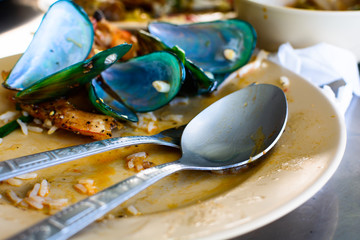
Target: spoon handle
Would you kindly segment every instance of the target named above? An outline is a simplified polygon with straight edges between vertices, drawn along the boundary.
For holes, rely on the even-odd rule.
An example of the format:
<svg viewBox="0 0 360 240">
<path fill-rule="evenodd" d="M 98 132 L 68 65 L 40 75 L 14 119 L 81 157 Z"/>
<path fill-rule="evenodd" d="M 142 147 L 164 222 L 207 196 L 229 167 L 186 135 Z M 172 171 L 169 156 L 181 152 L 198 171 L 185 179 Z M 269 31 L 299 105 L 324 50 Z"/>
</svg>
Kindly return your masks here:
<svg viewBox="0 0 360 240">
<path fill-rule="evenodd" d="M 0 162 L 0 181 L 23 174 L 27 173 L 52 166 L 88 156 L 111 150 L 118 148 L 139 144 L 156 144 L 174 147 L 179 147 L 171 137 L 163 138 L 162 133 L 157 135 L 149 136 L 137 136 L 121 137 L 102 140 L 75 146 L 58 149 L 25 156 Z"/>
<path fill-rule="evenodd" d="M 67 239 L 81 230 L 119 205 L 128 199 L 157 181 L 168 175 L 187 168 L 178 161 L 161 165 L 160 165 L 144 170 L 118 183 L 79 202 L 64 209 L 35 225 L 12 237 L 8 240 L 17 240 L 24 239 L 28 240 L 49 239 Z"/>
</svg>

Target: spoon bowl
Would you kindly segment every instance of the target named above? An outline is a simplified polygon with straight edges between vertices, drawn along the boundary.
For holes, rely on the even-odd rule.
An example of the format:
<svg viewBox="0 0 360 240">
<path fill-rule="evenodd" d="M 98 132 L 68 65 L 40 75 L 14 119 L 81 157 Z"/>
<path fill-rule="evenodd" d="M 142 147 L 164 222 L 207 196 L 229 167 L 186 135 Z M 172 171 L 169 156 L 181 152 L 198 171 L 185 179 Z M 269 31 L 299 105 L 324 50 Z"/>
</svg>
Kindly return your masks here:
<svg viewBox="0 0 360 240">
<path fill-rule="evenodd" d="M 287 120 L 288 111 L 286 97 L 282 90 L 276 86 L 265 84 L 253 85 L 233 93 L 212 104 L 198 115 L 186 126 L 181 139 L 182 156 L 179 160 L 146 169 L 112 186 L 58 212 L 54 215 L 18 234 L 9 239 L 67 239 L 110 211 L 128 199 L 164 177 L 181 170 L 221 170 L 240 166 L 256 160 L 270 150 L 278 140 L 284 130 Z"/>
<path fill-rule="evenodd" d="M 183 164 L 199 167 L 208 167 L 214 170 L 235 167 L 246 164 L 259 158 L 271 149 L 280 137 L 284 129 L 287 118 L 287 104 L 285 95 L 281 89 L 273 85 L 263 84 L 253 85 L 233 93 L 216 102 L 196 116 L 187 126 L 182 135 L 181 144 L 183 156 L 179 161 Z"/>
</svg>

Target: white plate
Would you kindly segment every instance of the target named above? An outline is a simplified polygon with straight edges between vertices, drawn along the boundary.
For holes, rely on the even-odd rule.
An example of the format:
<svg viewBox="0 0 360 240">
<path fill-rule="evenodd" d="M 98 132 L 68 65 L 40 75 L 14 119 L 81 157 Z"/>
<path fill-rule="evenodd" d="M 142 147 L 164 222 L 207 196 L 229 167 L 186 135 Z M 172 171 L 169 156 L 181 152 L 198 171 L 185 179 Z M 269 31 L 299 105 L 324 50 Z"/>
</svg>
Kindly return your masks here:
<svg viewBox="0 0 360 240">
<path fill-rule="evenodd" d="M 74 237 L 74 239 L 180 239 L 208 239 L 229 238 L 243 234 L 265 225 L 292 211 L 310 198 L 325 184 L 335 171 L 341 160 L 346 146 L 346 130 L 343 118 L 330 101 L 321 93 L 319 89 L 300 77 L 270 62 L 265 62 L 266 66 L 254 71 L 222 88 L 218 94 L 222 95 L 234 88 L 244 86 L 252 82 L 278 84 L 280 76 L 287 76 L 290 80 L 290 87 L 286 92 L 289 105 L 289 120 L 284 134 L 274 149 L 260 163 L 237 176 L 219 176 L 211 173 L 183 172 L 162 180 L 149 189 L 128 201 L 125 205 L 133 205 L 141 211 L 143 215 L 113 219 L 95 223 Z M 90 140 L 69 134 L 60 132 L 51 137 L 44 134 L 33 134 L 31 138 L 24 136 L 18 131 L 6 137 L 0 147 L 0 160 L 48 149 L 83 143 Z M 0 211 L 0 238 L 6 238 L 46 217 L 44 213 L 33 210 L 24 211 L 9 204 L 3 195 Z M 2 88 L 0 94 L 0 114 L 11 107 L 6 104 L 8 95 Z M 10 69 L 17 57 L 0 59 L 0 71 Z M 66 168 L 62 166 L 52 167 L 61 175 L 66 173 Z M 79 166 L 84 163 L 81 159 L 66 166 Z M 104 177 L 104 186 L 116 180 Z M 72 193 L 74 199 L 82 197 Z M 5 184 L 1 184 L 0 191 L 3 191 Z M 44 171 L 39 174 L 51 174 Z"/>
</svg>

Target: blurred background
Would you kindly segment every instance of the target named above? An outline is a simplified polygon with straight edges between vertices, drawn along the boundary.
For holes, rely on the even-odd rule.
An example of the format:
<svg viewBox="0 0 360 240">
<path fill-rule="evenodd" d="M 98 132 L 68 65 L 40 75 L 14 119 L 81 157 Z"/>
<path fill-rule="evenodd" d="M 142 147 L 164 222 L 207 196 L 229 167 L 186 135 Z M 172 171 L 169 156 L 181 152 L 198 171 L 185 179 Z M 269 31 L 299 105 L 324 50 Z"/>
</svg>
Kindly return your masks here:
<svg viewBox="0 0 360 240">
<path fill-rule="evenodd" d="M 234 0 L 74 0 L 78 5 L 82 6 L 89 16 L 92 16 L 96 10 L 101 10 L 107 20 L 111 21 L 118 27 L 127 30 L 143 29 L 147 27 L 147 23 L 152 20 L 159 20 L 178 23 L 184 23 L 215 20 L 227 18 L 231 17 L 235 17 L 234 6 Z M 41 21 L 43 15 L 55 0 L 0 0 L 0 57 L 3 57 L 21 53 L 25 51 Z"/>
<path fill-rule="evenodd" d="M 107 20 L 112 21 L 123 21 L 144 22 L 148 22 L 149 20 L 167 17 L 179 17 L 180 14 L 183 18 L 189 18 L 190 21 L 193 13 L 197 14 L 212 13 L 216 12 L 221 13 L 225 13 L 232 12 L 234 8 L 233 0 L 74 0 L 74 2 L 83 7 L 90 17 L 97 10 L 101 10 L 104 14 Z M 0 33 L 8 30 L 31 19 L 33 17 L 37 15 L 42 14 L 47 11 L 48 7 L 57 0 L 0 0 Z"/>
<path fill-rule="evenodd" d="M 150 18 L 156 18 L 171 14 L 195 12 L 203 12 L 216 11 L 225 12 L 233 10 L 233 0 L 73 0 L 74 2 L 83 7 L 88 14 L 92 15 L 95 11 L 99 9 L 103 11 L 108 20 L 112 21 L 135 20 L 142 20 Z M 36 11 L 38 10 L 46 12 L 48 8 L 55 0 L 0 0 L 1 8 L 5 13 L 5 7 L 11 8 L 12 7 L 21 7 L 28 10 L 32 9 Z"/>
</svg>

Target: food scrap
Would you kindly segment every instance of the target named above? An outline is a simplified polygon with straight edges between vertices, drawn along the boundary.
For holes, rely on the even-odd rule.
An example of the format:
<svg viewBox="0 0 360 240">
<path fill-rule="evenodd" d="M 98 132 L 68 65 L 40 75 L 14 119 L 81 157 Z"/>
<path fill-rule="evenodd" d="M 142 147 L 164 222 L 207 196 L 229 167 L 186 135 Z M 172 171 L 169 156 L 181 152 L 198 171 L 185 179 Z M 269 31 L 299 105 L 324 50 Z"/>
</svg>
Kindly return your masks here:
<svg viewBox="0 0 360 240">
<path fill-rule="evenodd" d="M 87 112 L 78 109 L 74 107 L 71 103 L 64 99 L 58 99 L 58 100 L 36 104 L 21 104 L 21 107 L 31 115 L 36 118 L 41 120 L 44 122 L 48 122 L 50 126 L 53 126 L 71 131 L 77 134 L 81 134 L 86 136 L 90 136 L 95 139 L 99 140 L 109 138 L 112 136 L 111 130 L 117 127 L 121 127 L 120 123 L 116 122 L 114 118 L 104 115 Z"/>
<path fill-rule="evenodd" d="M 360 1 L 358 0 L 298 0 L 293 3 L 288 5 L 290 6 L 289 7 L 299 8 L 303 9 L 314 10 L 333 10 L 337 11 L 352 10 L 360 10 Z"/>
<path fill-rule="evenodd" d="M 39 210 L 44 209 L 45 206 L 50 210 L 60 209 L 68 205 L 69 200 L 64 198 L 55 199 L 48 197 L 50 190 L 50 185 L 47 180 L 43 179 L 40 183 L 36 183 L 31 190 L 28 191 L 24 197 L 19 196 L 14 190 L 10 189 L 6 191 L 6 195 L 11 202 L 18 206 L 25 208 L 31 208 Z"/>
<path fill-rule="evenodd" d="M 289 78 L 285 76 L 281 76 L 279 80 L 279 82 L 282 88 L 285 92 L 288 91 L 288 90 L 290 86 L 290 82 Z"/>
<path fill-rule="evenodd" d="M 95 181 L 92 179 L 80 179 L 77 184 L 74 185 L 74 187 L 78 192 L 83 194 L 92 195 L 96 193 L 97 191 L 97 189 L 95 185 Z"/>
<path fill-rule="evenodd" d="M 127 164 L 127 168 L 134 171 L 138 172 L 144 169 L 146 169 L 155 166 L 155 164 L 151 162 L 146 160 L 148 156 L 149 155 L 145 152 L 137 152 L 126 157 L 125 159 Z"/>
<path fill-rule="evenodd" d="M 159 130 L 156 121 L 149 121 L 145 127 L 142 123 L 135 125 L 126 121 L 138 122 L 142 114 L 156 110 L 168 104 L 178 95 L 189 96 L 211 93 L 221 84 L 227 74 L 248 63 L 256 44 L 256 32 L 251 25 L 243 21 L 234 19 L 177 25 L 164 22 L 155 22 L 150 24 L 147 31 L 132 32 L 120 29 L 106 19 L 103 8 L 93 11 L 88 11 L 89 15 L 73 1 L 61 0 L 52 4 L 43 19 L 29 47 L 21 57 L 9 74 L 3 72 L 4 86 L 9 89 L 19 91 L 14 98 L 22 109 L 29 113 L 29 115 L 44 122 L 48 129 L 48 135 L 60 129 L 64 129 L 99 140 L 111 137 L 113 129 L 117 126 L 121 127 L 125 125 L 146 130 L 151 135 Z M 78 88 L 86 89 L 88 98 L 94 109 L 89 113 L 74 107 L 65 97 L 76 94 Z M 78 22 L 79 32 L 86 32 L 85 36 L 73 30 L 69 36 L 62 31 L 50 31 L 49 24 L 53 16 L 62 16 L 56 24 L 63 27 L 65 31 L 73 26 L 74 22 Z M 28 134 L 28 125 L 20 118 L 16 123 L 16 127 L 20 126 L 24 134 Z M 40 64 L 32 59 L 34 54 L 44 57 L 49 64 Z M 183 44 L 183 40 L 188 41 L 204 41 L 205 45 L 199 48 L 197 44 Z M 56 47 L 59 41 L 67 46 L 60 49 Z M 70 17 L 61 13 L 70 11 L 75 15 Z M 63 50 L 68 48 L 75 50 L 70 54 Z M 220 48 L 223 52 L 223 56 L 216 56 Z M 41 54 L 34 51 L 41 46 Z M 208 60 L 204 61 L 200 56 L 205 55 Z M 201 37 L 194 34 L 194 28 Z M 40 129 L 31 127 L 35 132 Z M 83 1 L 78 2 L 87 6 Z M 182 38 L 187 35 L 188 40 Z M 51 54 L 51 61 L 47 58 Z"/>
</svg>

